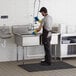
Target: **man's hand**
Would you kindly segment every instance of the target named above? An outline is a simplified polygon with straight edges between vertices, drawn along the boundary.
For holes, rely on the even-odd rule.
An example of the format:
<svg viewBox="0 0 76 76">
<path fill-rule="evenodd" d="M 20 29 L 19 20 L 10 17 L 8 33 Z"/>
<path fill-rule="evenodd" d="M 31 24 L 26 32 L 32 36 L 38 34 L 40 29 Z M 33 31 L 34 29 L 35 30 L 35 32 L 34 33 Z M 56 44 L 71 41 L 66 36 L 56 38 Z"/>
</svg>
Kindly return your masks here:
<svg viewBox="0 0 76 76">
<path fill-rule="evenodd" d="M 36 17 L 34 17 L 35 21 L 39 21 L 39 19 L 36 15 Z"/>
<path fill-rule="evenodd" d="M 38 34 L 37 33 L 37 30 L 35 30 L 31 33 L 34 35 Z"/>
<path fill-rule="evenodd" d="M 35 21 L 37 22 L 38 21 L 40 23 L 43 21 L 41 20 L 36 16 L 35 18 L 34 16 Z"/>
</svg>

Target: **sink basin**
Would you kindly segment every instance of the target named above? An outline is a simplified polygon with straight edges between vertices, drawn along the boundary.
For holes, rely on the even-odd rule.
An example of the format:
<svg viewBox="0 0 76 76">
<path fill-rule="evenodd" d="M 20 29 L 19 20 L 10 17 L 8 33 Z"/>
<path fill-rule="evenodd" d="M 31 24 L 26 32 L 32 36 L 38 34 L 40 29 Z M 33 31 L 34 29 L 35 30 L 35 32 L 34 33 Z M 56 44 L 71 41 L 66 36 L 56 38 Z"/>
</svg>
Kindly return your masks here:
<svg viewBox="0 0 76 76">
<path fill-rule="evenodd" d="M 4 39 L 11 38 L 12 37 L 12 33 L 10 33 L 10 30 L 9 26 L 0 26 L 0 38 Z"/>
<path fill-rule="evenodd" d="M 10 33 L 6 34 L 2 33 L 0 33 L 0 38 L 5 39 L 13 37 L 12 36 L 12 34 Z"/>
<path fill-rule="evenodd" d="M 15 34 L 17 34 L 26 35 L 24 34 L 28 35 L 32 34 L 33 31 L 31 26 L 29 25 L 14 25 L 13 28 L 13 33 Z"/>
</svg>

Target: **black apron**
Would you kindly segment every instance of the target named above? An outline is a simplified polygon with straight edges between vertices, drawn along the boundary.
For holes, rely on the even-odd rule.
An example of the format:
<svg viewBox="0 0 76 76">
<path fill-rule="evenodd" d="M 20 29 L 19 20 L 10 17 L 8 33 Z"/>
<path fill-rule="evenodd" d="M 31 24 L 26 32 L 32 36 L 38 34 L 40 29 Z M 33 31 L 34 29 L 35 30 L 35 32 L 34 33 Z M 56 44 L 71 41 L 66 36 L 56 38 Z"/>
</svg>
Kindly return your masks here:
<svg viewBox="0 0 76 76">
<path fill-rule="evenodd" d="M 44 45 L 47 40 L 47 36 L 49 32 L 43 27 L 42 39 L 42 42 Z"/>
<path fill-rule="evenodd" d="M 45 57 L 45 61 L 50 63 L 51 61 L 51 53 L 50 44 L 51 36 L 47 38 L 49 31 L 48 31 L 44 28 L 43 28 L 42 41 L 43 45 L 44 45 Z"/>
</svg>

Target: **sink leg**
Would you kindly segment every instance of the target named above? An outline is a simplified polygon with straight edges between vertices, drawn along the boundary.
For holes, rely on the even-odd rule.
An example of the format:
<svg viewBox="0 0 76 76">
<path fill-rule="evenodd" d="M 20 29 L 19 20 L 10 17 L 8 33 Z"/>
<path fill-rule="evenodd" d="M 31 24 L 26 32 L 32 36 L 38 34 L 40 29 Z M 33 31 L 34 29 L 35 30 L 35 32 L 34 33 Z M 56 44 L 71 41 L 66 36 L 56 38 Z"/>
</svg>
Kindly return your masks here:
<svg viewBox="0 0 76 76">
<path fill-rule="evenodd" d="M 55 46 L 55 63 L 56 61 L 56 44 Z"/>
<path fill-rule="evenodd" d="M 23 48 L 23 66 L 24 64 L 24 46 Z"/>
<path fill-rule="evenodd" d="M 17 63 L 18 61 L 18 44 L 17 46 Z"/>
</svg>

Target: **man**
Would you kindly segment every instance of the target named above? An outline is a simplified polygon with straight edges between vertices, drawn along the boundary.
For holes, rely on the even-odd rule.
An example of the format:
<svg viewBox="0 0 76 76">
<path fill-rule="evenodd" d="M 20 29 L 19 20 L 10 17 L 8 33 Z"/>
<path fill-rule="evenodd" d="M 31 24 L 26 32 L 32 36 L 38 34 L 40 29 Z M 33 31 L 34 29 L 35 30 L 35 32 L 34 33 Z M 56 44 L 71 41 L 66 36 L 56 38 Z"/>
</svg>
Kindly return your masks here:
<svg viewBox="0 0 76 76">
<path fill-rule="evenodd" d="M 42 7 L 39 12 L 43 15 L 41 16 L 44 16 L 44 18 L 43 18 L 41 23 L 39 27 L 39 28 L 36 29 L 38 33 L 41 29 L 42 27 L 43 29 L 42 38 L 42 42 L 44 46 L 45 56 L 45 60 L 43 61 L 41 61 L 41 65 L 51 65 L 51 56 L 50 43 L 51 38 L 52 26 L 52 17 L 48 15 L 47 9 L 44 7 Z"/>
</svg>

